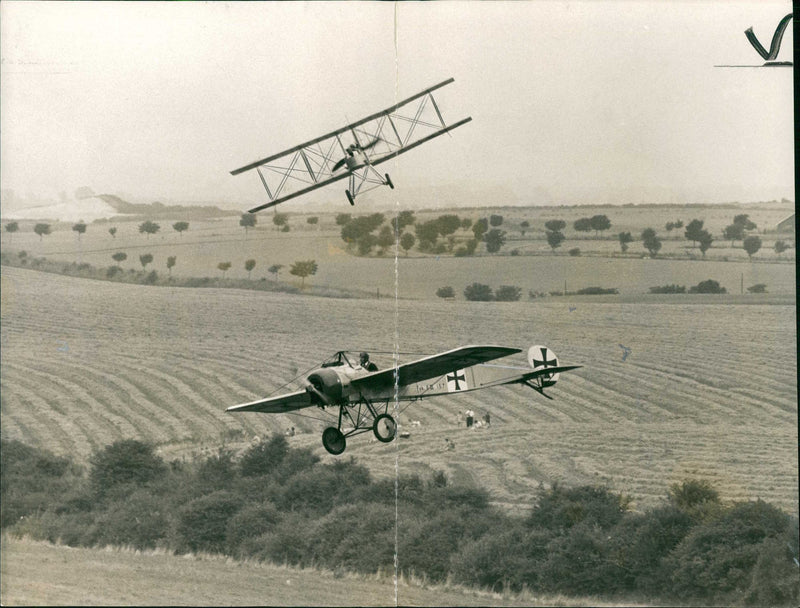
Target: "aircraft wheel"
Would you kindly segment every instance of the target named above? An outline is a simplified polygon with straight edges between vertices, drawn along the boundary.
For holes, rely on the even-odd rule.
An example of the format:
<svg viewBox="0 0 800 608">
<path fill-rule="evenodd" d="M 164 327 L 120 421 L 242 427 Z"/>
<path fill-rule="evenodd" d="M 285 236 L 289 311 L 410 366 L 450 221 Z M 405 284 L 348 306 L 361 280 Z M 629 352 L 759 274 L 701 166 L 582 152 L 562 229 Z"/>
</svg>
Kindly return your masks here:
<svg viewBox="0 0 800 608">
<path fill-rule="evenodd" d="M 386 182 L 390 189 L 394 189 L 394 186 L 388 173 L 385 175 Z"/>
<path fill-rule="evenodd" d="M 338 455 L 345 451 L 346 445 L 346 441 L 345 437 L 340 430 L 334 427 L 328 427 L 323 431 L 322 438 L 322 442 L 325 449 L 332 455 Z"/>
<path fill-rule="evenodd" d="M 355 202 L 354 198 L 350 191 L 348 190 L 345 191 L 348 200 L 352 207 L 353 205 L 354 207 Z"/>
<path fill-rule="evenodd" d="M 382 414 L 375 418 L 373 426 L 373 431 L 376 438 L 380 441 L 386 443 L 390 442 L 395 438 L 397 430 L 397 426 L 396 422 L 392 416 L 388 414 Z"/>
</svg>

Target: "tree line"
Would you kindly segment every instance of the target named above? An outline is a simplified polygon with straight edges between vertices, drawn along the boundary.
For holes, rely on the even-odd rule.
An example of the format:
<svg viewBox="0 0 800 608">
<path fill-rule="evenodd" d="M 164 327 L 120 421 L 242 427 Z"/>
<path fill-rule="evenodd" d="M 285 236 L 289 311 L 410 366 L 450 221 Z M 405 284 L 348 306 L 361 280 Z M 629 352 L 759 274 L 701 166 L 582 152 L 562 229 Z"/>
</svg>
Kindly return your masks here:
<svg viewBox="0 0 800 608">
<path fill-rule="evenodd" d="M 672 484 L 659 506 L 632 511 L 630 498 L 603 487 L 554 485 L 542 488 L 524 515 L 512 515 L 492 505 L 486 490 L 453 484 L 442 471 L 426 477 L 401 473 L 396 479 L 377 480 L 352 458 L 324 465 L 310 449 L 290 447 L 283 434 L 253 443 L 238 457 L 224 447 L 211 455 L 167 462 L 148 444 L 133 440 L 120 440 L 94 452 L 87 467 L 16 441 L 0 440 L 0 496 L 3 506 L 0 523 L 5 533 L 79 546 L 125 545 L 139 549 L 162 548 L 175 553 L 212 552 L 239 558 L 306 567 L 314 566 L 369 574 L 394 571 L 396 552 L 399 571 L 435 582 L 447 581 L 494 590 L 591 595 L 607 598 L 634 597 L 650 603 L 699 603 L 795 606 L 798 599 L 798 519 L 763 501 L 724 502 L 714 487 L 701 479 Z"/>
</svg>

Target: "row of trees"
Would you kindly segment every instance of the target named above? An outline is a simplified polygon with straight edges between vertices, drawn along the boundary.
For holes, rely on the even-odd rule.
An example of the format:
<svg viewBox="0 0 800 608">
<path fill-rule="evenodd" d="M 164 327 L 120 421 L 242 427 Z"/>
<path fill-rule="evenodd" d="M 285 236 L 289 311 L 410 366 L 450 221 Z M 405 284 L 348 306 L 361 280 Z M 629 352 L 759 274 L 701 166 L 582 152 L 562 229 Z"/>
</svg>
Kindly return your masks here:
<svg viewBox="0 0 800 608">
<path fill-rule="evenodd" d="M 228 449 L 188 462 L 165 462 L 150 445 L 132 440 L 118 441 L 93 453 L 87 472 L 65 458 L 12 441 L 0 440 L 3 532 L 77 546 L 127 545 L 138 549 L 160 548 L 175 553 L 210 552 L 280 564 L 321 567 L 369 574 L 398 571 L 436 582 L 451 579 L 455 583 L 494 590 L 602 596 L 607 602 L 622 597 L 648 597 L 648 604 L 797 605 L 798 520 L 762 501 L 725 504 L 711 484 L 693 479 L 671 485 L 662 504 L 639 512 L 630 511 L 630 499 L 603 487 L 555 485 L 541 489 L 525 515 L 511 515 L 492 505 L 486 490 L 452 484 L 444 473 L 436 472 L 427 478 L 404 474 L 385 480 L 374 480 L 366 468 L 350 458 L 323 465 L 310 449 L 290 448 L 282 434 L 249 446 L 238 459 Z"/>
<path fill-rule="evenodd" d="M 304 281 L 306 277 L 316 274 L 318 267 L 316 261 L 312 260 L 298 261 L 290 266 L 289 273 L 302 279 L 301 286 L 304 286 Z M 139 254 L 139 260 L 144 270 L 155 259 L 151 253 Z M 257 263 L 255 259 L 249 259 L 244 262 L 244 268 L 248 274 L 248 279 L 250 279 L 252 270 L 255 268 Z M 118 264 L 120 264 L 129 258 L 126 252 L 116 252 L 110 257 Z M 221 271 L 224 277 L 226 272 L 232 267 L 232 263 L 228 261 L 217 263 L 217 269 Z M 166 266 L 171 277 L 171 270 L 176 264 L 177 256 L 168 256 L 166 260 Z M 274 264 L 267 269 L 277 279 L 280 271 L 284 266 L 281 264 Z"/>
</svg>

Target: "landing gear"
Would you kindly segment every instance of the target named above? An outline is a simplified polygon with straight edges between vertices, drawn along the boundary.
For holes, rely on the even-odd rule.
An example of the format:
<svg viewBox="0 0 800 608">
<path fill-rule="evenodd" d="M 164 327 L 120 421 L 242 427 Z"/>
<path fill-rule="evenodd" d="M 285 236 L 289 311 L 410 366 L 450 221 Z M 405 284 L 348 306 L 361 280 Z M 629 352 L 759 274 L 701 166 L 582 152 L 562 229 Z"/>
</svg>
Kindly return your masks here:
<svg viewBox="0 0 800 608">
<path fill-rule="evenodd" d="M 392 416 L 386 413 L 383 413 L 376 417 L 373 424 L 373 433 L 378 440 L 384 443 L 390 442 L 395 438 L 397 430 L 397 426 L 396 422 Z"/>
<path fill-rule="evenodd" d="M 388 173 L 385 174 L 386 184 L 391 188 L 389 189 L 394 189 L 394 186 Z"/>
<path fill-rule="evenodd" d="M 346 441 L 345 437 L 339 429 L 334 427 L 327 427 L 322 434 L 322 442 L 325 449 L 332 455 L 338 455 L 344 452 L 346 445 Z"/>
<path fill-rule="evenodd" d="M 354 207 L 355 202 L 354 198 L 349 189 L 348 188 L 345 192 L 348 200 L 352 207 L 353 205 Z"/>
</svg>

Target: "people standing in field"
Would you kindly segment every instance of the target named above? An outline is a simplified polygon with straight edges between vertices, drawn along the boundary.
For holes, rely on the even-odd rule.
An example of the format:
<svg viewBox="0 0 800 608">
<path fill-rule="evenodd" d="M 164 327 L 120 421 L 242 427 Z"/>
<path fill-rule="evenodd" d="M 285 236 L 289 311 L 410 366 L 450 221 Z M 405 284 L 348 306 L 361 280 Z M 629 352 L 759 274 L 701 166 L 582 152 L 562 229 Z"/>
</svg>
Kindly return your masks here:
<svg viewBox="0 0 800 608">
<path fill-rule="evenodd" d="M 474 418 L 474 413 L 473 411 L 468 409 L 466 412 L 466 424 L 467 428 L 471 428 L 473 426 Z"/>
</svg>

